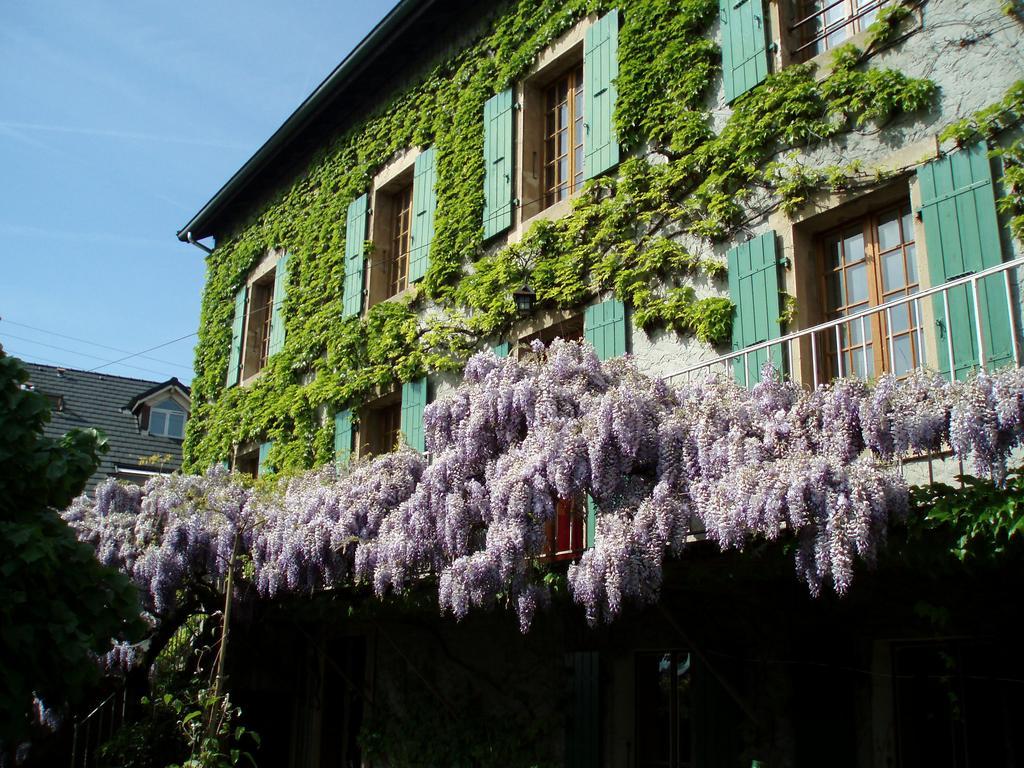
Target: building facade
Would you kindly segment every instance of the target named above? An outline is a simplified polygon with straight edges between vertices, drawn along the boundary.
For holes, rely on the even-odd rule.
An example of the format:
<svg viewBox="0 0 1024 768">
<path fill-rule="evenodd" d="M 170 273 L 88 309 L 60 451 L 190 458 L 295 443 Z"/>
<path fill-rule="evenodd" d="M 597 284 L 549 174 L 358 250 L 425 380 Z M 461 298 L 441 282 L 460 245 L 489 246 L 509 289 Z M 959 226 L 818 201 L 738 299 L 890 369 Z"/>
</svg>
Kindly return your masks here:
<svg viewBox="0 0 1024 768">
<path fill-rule="evenodd" d="M 296 470 L 388 452 L 401 442 L 423 452 L 423 409 L 458 382 L 461 365 L 475 349 L 528 356 L 535 341 L 586 339 L 604 359 L 629 353 L 644 372 L 678 383 L 712 370 L 753 385 L 767 362 L 809 387 L 846 375 L 869 379 L 926 367 L 952 378 L 1020 362 L 1019 223 L 1014 175 L 1024 98 L 1021 20 L 996 0 L 928 0 L 924 2 L 753 0 L 509 2 L 485 6 L 460 0 L 402 0 L 247 163 L 178 233 L 185 243 L 213 238 L 196 361 L 196 403 L 185 441 L 185 467 L 200 471 L 219 461 L 251 474 Z M 293 719 L 288 736 L 265 748 L 296 765 L 404 764 L 373 701 L 390 700 L 398 723 L 442 702 L 464 720 L 472 710 L 507 719 L 500 691 L 536 712 L 537 763 L 675 768 L 690 765 L 921 765 L 1016 764 L 1023 746 L 1009 727 L 1020 709 L 994 681 L 1007 650 L 1003 621 L 959 601 L 956 624 L 936 633 L 911 618 L 912 592 L 926 587 L 905 573 L 868 588 L 863 601 L 841 606 L 802 602 L 769 576 L 765 586 L 749 573 L 742 581 L 669 587 L 662 605 L 600 634 L 555 617 L 522 642 L 503 623 L 408 628 L 401 617 L 379 615 L 340 630 L 315 622 L 301 639 L 270 634 L 270 619 L 251 640 L 293 644 L 299 662 L 252 674 L 243 683 L 257 713 L 286 696 Z M 561 508 L 552 534 L 555 553 L 569 557 L 586 547 L 595 512 Z M 906 468 L 911 479 L 931 479 L 957 469 L 931 460 Z M 454 667 L 491 681 L 492 692 L 469 691 Z M 945 695 L 983 715 L 953 716 L 938 703 Z M 437 744 L 459 741 L 424 715 Z M 980 591 L 1002 576 L 972 575 Z"/>
</svg>

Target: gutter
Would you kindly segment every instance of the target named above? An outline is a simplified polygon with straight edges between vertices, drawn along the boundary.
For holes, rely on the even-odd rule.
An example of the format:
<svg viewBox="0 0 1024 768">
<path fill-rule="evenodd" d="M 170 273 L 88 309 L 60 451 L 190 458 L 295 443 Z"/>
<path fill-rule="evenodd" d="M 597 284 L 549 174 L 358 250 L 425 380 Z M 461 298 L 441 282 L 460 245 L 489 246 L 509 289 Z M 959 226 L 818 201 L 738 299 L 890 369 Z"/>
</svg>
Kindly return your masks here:
<svg viewBox="0 0 1024 768">
<path fill-rule="evenodd" d="M 400 0 L 389 12 L 299 106 L 257 151 L 185 225 L 176 233 L 179 240 L 201 246 L 196 240 L 210 235 L 204 228 L 253 178 L 275 159 L 292 139 L 315 118 L 319 115 L 330 96 L 342 88 L 359 67 L 374 55 L 384 40 L 398 31 L 414 13 L 426 11 L 436 0 Z"/>
</svg>

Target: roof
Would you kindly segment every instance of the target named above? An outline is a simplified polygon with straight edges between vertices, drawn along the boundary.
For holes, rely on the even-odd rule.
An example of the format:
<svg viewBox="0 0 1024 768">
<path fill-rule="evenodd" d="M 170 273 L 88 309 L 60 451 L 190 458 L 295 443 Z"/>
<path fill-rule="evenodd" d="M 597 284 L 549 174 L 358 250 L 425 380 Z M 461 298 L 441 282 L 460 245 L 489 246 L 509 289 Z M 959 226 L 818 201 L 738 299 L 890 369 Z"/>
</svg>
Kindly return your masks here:
<svg viewBox="0 0 1024 768">
<path fill-rule="evenodd" d="M 178 240 L 189 242 L 217 234 L 226 217 L 245 215 L 246 200 L 277 183 L 282 172 L 293 164 L 300 163 L 332 135 L 337 133 L 394 88 L 395 83 L 407 78 L 410 70 L 429 60 L 440 48 L 440 40 L 465 27 L 454 23 L 455 18 L 466 11 L 481 15 L 481 5 L 475 0 L 400 0 L 360 43 L 349 53 L 259 149 L 177 233 Z M 433 51 L 424 41 L 434 41 Z"/>
<path fill-rule="evenodd" d="M 128 409 L 129 404 L 148 392 L 154 393 L 168 386 L 170 382 L 159 382 L 24 362 L 29 374 L 29 384 L 38 392 L 63 398 L 63 409 L 53 409 L 50 422 L 44 426 L 44 435 L 57 439 L 73 428 L 97 428 L 107 436 L 109 449 L 101 458 L 100 466 L 87 483 L 86 490 L 90 492 L 101 482 L 120 469 L 141 470 L 145 472 L 172 471 L 180 468 L 182 460 L 182 444 L 180 440 L 162 436 L 152 436 L 140 428 L 138 420 Z M 144 460 L 154 455 L 171 456 L 161 464 L 146 466 Z"/>
</svg>

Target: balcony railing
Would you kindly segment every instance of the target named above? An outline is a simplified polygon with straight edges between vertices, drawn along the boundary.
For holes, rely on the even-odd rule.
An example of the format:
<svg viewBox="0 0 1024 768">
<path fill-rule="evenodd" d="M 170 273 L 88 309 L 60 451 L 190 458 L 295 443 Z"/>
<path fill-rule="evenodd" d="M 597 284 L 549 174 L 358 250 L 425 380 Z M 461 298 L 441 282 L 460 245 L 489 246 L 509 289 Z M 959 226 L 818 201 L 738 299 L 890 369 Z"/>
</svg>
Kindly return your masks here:
<svg viewBox="0 0 1024 768">
<path fill-rule="evenodd" d="M 902 376 L 918 366 L 939 371 L 949 379 L 962 378 L 975 368 L 1021 364 L 1021 330 L 1018 323 L 1021 305 L 1018 277 L 1024 258 L 1018 258 L 975 273 L 967 274 L 937 286 L 807 328 L 795 331 L 668 374 L 665 380 L 686 381 L 712 373 L 732 374 L 748 387 L 758 379 L 762 365 L 769 360 L 795 380 L 816 386 L 829 380 L 849 376 L 872 378 L 889 371 Z"/>
</svg>

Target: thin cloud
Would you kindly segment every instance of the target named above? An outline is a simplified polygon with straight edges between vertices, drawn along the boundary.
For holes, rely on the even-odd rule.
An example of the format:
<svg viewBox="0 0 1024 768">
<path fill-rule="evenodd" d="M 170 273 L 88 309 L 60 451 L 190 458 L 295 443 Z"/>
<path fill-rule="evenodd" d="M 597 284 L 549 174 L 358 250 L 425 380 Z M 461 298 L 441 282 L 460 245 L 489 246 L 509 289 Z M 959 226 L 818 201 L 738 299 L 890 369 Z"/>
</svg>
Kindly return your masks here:
<svg viewBox="0 0 1024 768">
<path fill-rule="evenodd" d="M 61 240 L 67 241 L 97 243 L 115 243 L 150 248 L 156 246 L 174 247 L 180 245 L 172 235 L 162 239 L 150 238 L 99 232 L 79 232 L 63 230 L 47 229 L 23 225 L 13 225 L 0 222 L 0 232 L 9 235 Z"/>
<path fill-rule="evenodd" d="M 16 122 L 10 121 L 0 121 L 0 127 L 12 131 L 33 131 L 70 134 L 122 140 L 128 140 L 210 147 L 240 150 L 250 149 L 249 145 L 236 142 L 214 141 L 203 139 L 125 131 L 83 128 L 72 126 L 52 125 Z"/>
</svg>

